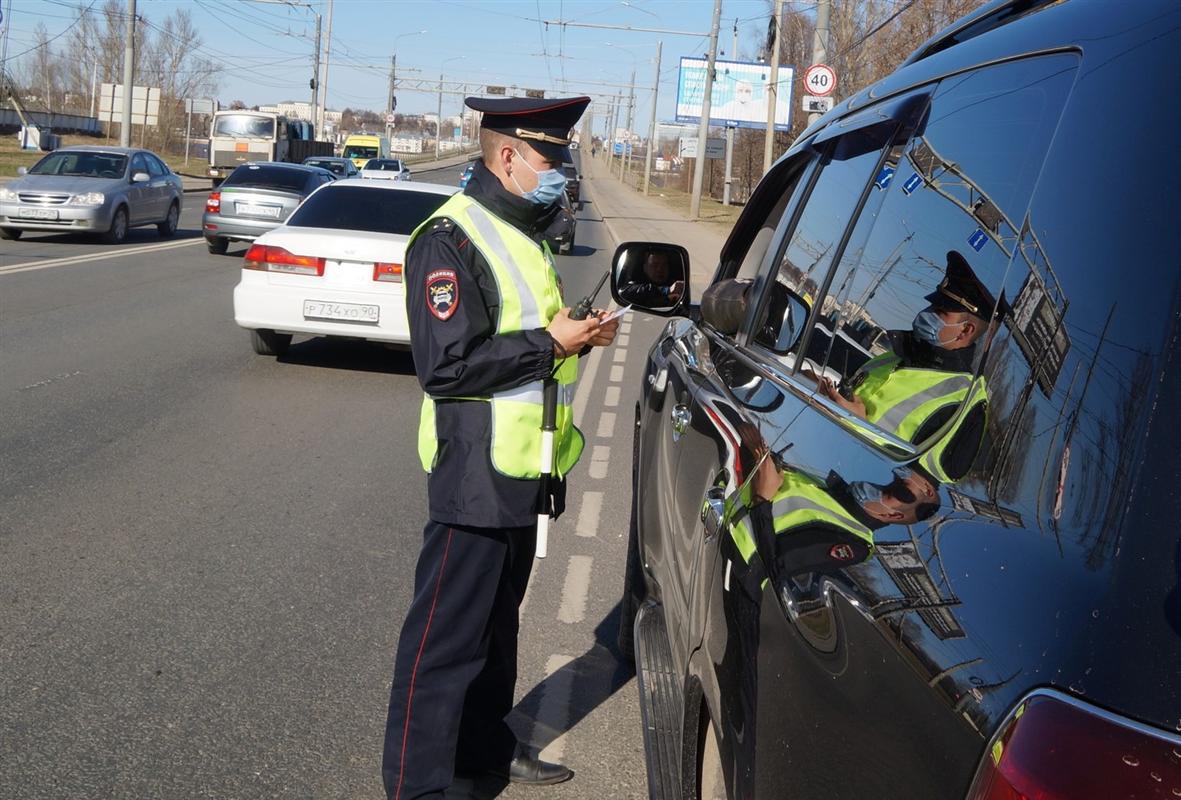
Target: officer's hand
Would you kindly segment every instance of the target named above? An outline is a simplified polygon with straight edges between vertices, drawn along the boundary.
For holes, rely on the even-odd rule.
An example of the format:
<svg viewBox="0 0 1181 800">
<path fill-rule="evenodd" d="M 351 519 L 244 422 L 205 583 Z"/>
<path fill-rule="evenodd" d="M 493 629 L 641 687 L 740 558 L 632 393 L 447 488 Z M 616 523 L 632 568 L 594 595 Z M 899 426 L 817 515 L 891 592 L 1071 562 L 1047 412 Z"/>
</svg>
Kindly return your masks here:
<svg viewBox="0 0 1181 800">
<path fill-rule="evenodd" d="M 557 312 L 546 329 L 555 341 L 555 357 L 561 358 L 575 355 L 591 342 L 592 338 L 600 329 L 598 317 L 590 316 L 583 320 L 571 320 L 570 315 L 571 308 L 565 307 Z"/>
<path fill-rule="evenodd" d="M 671 302 L 676 303 L 680 301 L 684 288 L 684 281 L 678 280 L 671 285 L 668 289 L 668 298 Z"/>
<path fill-rule="evenodd" d="M 867 418 L 867 412 L 864 403 L 855 396 L 852 400 L 848 399 L 841 395 L 835 384 L 829 379 L 821 376 L 818 380 L 818 387 L 821 393 L 833 402 L 848 411 L 863 419 Z"/>
<path fill-rule="evenodd" d="M 605 323 L 601 323 L 590 340 L 590 345 L 600 347 L 612 344 L 617 334 L 620 321 L 618 317 Z M 608 312 L 597 309 L 591 313 L 597 318 L 602 318 Z"/>
</svg>

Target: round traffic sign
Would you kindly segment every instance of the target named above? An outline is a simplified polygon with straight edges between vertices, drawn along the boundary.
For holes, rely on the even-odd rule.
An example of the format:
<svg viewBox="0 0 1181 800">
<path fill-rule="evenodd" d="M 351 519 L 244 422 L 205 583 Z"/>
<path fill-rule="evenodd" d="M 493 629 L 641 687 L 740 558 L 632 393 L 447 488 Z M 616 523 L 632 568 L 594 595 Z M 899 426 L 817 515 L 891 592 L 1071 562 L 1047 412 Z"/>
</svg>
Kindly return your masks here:
<svg viewBox="0 0 1181 800">
<path fill-rule="evenodd" d="M 820 97 L 828 96 L 836 90 L 836 74 L 832 68 L 823 64 L 816 64 L 811 66 L 806 70 L 804 78 L 806 93 Z"/>
<path fill-rule="evenodd" d="M 394 124 L 396 121 L 396 115 L 391 112 L 386 114 L 386 122 L 389 124 Z"/>
</svg>

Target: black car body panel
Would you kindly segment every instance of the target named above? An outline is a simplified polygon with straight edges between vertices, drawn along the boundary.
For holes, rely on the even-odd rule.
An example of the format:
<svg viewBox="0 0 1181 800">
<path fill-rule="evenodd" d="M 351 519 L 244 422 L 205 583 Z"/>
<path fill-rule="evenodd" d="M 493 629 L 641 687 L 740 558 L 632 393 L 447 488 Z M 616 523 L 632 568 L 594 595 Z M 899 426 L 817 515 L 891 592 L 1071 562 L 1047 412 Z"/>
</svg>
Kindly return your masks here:
<svg viewBox="0 0 1181 800">
<path fill-rule="evenodd" d="M 1178 400 L 1181 154 L 1173 142 L 1181 112 L 1170 99 L 1181 75 L 1181 6 L 1161 0 L 1119 6 L 1077 0 L 1063 3 L 993 3 L 950 31 L 975 31 L 947 47 L 929 41 L 899 71 L 852 97 L 805 132 L 763 179 L 722 251 L 713 282 L 749 278 L 749 314 L 735 333 L 719 332 L 695 310 L 668 323 L 649 353 L 637 412 L 636 529 L 650 601 L 662 607 L 673 659 L 684 671 L 686 732 L 715 725 L 730 797 L 964 797 L 1000 723 L 1028 693 L 1046 686 L 1174 737 L 1181 728 L 1181 496 L 1175 489 L 1181 440 L 1172 412 Z M 828 380 L 855 406 L 866 361 L 914 348 L 911 319 L 950 297 L 977 310 L 971 364 L 938 367 L 969 385 L 943 422 L 905 434 L 850 411 L 807 374 Z M 825 566 L 801 567 L 805 543 L 826 544 L 821 531 L 756 516 L 751 491 L 768 468 L 781 483 L 776 498 L 830 506 L 870 548 L 865 556 L 834 537 Z M 717 488 L 726 496 L 727 531 L 746 518 L 756 549 L 748 565 L 735 537 L 702 524 Z M 899 508 L 879 499 L 850 512 L 859 493 L 918 498 L 892 522 L 868 515 L 867 509 Z M 971 302 L 949 277 L 962 259 L 992 303 Z M 803 336 L 785 336 L 787 295 L 808 312 Z M 696 751 L 685 755 L 689 797 Z M 886 112 L 902 100 L 916 113 Z"/>
</svg>

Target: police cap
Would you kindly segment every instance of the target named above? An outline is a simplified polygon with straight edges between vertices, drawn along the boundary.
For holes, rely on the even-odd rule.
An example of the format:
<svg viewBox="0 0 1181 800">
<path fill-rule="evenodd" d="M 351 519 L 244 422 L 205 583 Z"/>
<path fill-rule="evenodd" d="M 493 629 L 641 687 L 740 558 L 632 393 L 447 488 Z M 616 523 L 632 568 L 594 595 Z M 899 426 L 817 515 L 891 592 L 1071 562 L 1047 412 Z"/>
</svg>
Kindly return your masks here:
<svg viewBox="0 0 1181 800">
<path fill-rule="evenodd" d="M 986 321 L 990 321 L 995 313 L 1004 313 L 1007 306 L 1002 295 L 1001 304 L 999 309 L 996 299 L 979 279 L 965 259 L 959 252 L 954 250 L 947 253 L 947 262 L 944 276 L 935 291 L 924 297 L 935 310 L 959 311 L 968 312 Z"/>
<path fill-rule="evenodd" d="M 548 160 L 559 164 L 572 161 L 568 148 L 571 131 L 592 99 L 586 96 L 549 99 L 511 98 L 498 99 L 475 97 L 465 98 L 465 105 L 483 113 L 481 128 L 489 129 L 526 142 Z"/>
</svg>

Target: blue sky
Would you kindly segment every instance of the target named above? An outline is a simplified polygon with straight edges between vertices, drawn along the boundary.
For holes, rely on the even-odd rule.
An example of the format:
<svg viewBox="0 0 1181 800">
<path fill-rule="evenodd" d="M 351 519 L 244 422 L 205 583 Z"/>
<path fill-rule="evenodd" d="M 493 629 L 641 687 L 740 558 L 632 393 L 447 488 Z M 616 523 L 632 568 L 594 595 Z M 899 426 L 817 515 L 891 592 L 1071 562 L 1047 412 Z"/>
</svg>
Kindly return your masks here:
<svg viewBox="0 0 1181 800">
<path fill-rule="evenodd" d="M 664 41 L 658 114 L 665 121 L 674 117 L 677 67 L 681 55 L 702 55 L 708 50 L 708 37 L 544 25 L 541 19 L 706 33 L 710 24 L 713 0 L 334 0 L 332 67 L 328 82 L 330 107 L 384 109 L 390 57 L 396 46 L 400 78 L 438 81 L 441 68 L 449 81 L 546 89 L 547 96 L 625 92 L 634 66 L 637 86 L 637 129 L 647 131 L 657 41 Z M 189 9 L 204 39 L 203 52 L 221 63 L 251 67 L 250 77 L 223 72 L 218 97 L 223 103 L 239 99 L 251 105 L 308 98 L 315 19 L 309 9 L 247 0 L 138 0 L 138 12 L 157 23 L 179 6 Z M 766 0 L 723 0 L 719 49 L 730 55 L 734 23 L 738 19 L 740 59 L 753 58 L 766 29 L 772 4 Z M 35 23 L 44 22 L 52 36 L 71 24 L 73 0 L 12 0 L 9 55 L 30 47 Z M 435 91 L 398 91 L 398 111 L 408 113 L 434 112 L 437 101 Z M 460 98 L 444 96 L 444 113 L 457 113 Z M 327 0 L 310 0 L 315 8 L 326 16 Z"/>
</svg>

